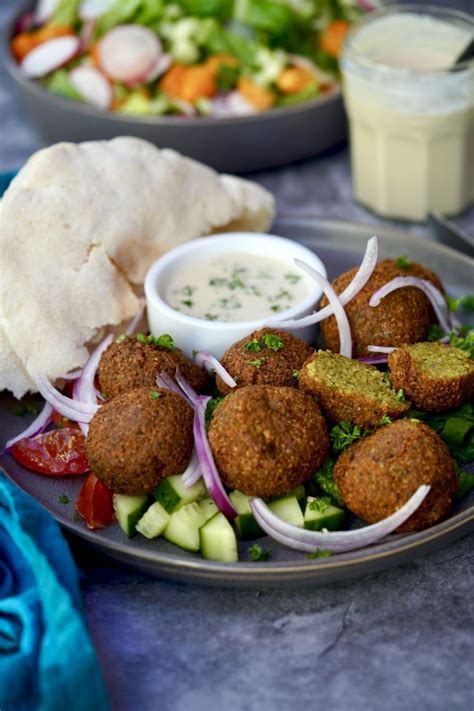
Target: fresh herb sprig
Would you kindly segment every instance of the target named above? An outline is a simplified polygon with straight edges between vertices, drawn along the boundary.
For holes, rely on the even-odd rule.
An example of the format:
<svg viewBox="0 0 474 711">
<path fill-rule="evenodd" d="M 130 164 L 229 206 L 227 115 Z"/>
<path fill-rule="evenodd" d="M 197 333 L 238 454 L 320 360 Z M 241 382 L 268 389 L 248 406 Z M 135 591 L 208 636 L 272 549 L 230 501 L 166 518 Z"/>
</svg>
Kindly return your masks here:
<svg viewBox="0 0 474 711">
<path fill-rule="evenodd" d="M 255 543 L 249 547 L 248 552 L 250 560 L 257 562 L 258 561 L 267 561 L 270 555 L 269 551 L 263 548 L 261 544 Z"/>
</svg>

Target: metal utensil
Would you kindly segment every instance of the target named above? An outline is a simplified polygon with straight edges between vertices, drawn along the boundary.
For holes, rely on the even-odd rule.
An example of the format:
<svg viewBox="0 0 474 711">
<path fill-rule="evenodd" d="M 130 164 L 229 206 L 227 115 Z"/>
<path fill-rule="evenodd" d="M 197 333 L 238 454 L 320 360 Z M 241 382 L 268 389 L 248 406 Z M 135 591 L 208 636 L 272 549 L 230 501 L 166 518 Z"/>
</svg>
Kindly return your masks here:
<svg viewBox="0 0 474 711">
<path fill-rule="evenodd" d="M 436 211 L 428 213 L 428 223 L 434 237 L 437 242 L 447 245 L 474 258 L 474 237 L 470 236 L 459 228 L 452 222 Z"/>
</svg>

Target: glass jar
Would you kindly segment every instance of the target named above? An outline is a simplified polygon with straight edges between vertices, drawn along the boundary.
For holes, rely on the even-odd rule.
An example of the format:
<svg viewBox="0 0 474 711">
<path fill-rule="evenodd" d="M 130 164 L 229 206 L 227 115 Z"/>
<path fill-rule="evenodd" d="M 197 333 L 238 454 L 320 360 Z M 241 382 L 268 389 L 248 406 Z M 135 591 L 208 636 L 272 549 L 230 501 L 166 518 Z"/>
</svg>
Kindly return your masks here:
<svg viewBox="0 0 474 711">
<path fill-rule="evenodd" d="M 422 221 L 432 209 L 452 216 L 467 208 L 474 199 L 474 61 L 467 61 L 454 68 L 455 61 L 473 37 L 474 21 L 468 15 L 452 10 L 424 5 L 392 5 L 370 14 L 348 34 L 342 58 L 343 89 L 345 105 L 350 124 L 351 157 L 354 199 L 382 216 L 409 220 Z"/>
</svg>

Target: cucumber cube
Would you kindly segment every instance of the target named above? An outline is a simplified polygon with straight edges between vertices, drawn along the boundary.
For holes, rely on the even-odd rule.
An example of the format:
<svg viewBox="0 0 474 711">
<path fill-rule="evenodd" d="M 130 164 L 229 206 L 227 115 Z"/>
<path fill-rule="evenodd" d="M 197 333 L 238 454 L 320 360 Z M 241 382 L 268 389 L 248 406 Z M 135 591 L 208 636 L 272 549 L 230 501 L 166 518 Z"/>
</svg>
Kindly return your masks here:
<svg viewBox="0 0 474 711">
<path fill-rule="evenodd" d="M 119 524 L 126 535 L 130 538 L 136 533 L 136 525 L 143 515 L 149 504 L 149 498 L 147 495 L 139 496 L 129 496 L 114 494 L 113 499 L 113 506 Z"/>
<path fill-rule="evenodd" d="M 169 513 L 176 511 L 188 504 L 199 500 L 207 496 L 207 492 L 204 483 L 201 479 L 191 487 L 187 488 L 183 484 L 181 475 L 174 475 L 164 479 L 153 492 L 156 500 L 160 502 L 164 509 Z"/>
<path fill-rule="evenodd" d="M 222 513 L 219 512 L 206 522 L 199 530 L 201 553 L 203 558 L 210 560 L 222 562 L 238 562 L 237 542 L 234 530 L 229 522 Z"/>
<path fill-rule="evenodd" d="M 159 502 L 155 501 L 145 512 L 136 525 L 136 530 L 145 537 L 151 539 L 158 537 L 162 534 L 169 522 L 171 517 Z"/>
</svg>

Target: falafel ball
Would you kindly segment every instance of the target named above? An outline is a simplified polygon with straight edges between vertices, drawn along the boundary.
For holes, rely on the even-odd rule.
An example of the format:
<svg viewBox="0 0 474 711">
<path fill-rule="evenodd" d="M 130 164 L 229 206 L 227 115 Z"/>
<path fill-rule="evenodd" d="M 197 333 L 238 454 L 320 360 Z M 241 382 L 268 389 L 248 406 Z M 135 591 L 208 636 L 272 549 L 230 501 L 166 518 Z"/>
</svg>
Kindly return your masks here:
<svg viewBox="0 0 474 711">
<path fill-rule="evenodd" d="M 181 473 L 189 462 L 193 447 L 193 410 L 183 397 L 165 389 L 144 387 L 125 393 L 102 405 L 90 423 L 86 446 L 87 458 L 91 469 L 104 485 L 115 493 L 133 496 L 146 494 L 152 491 L 165 477 Z"/>
<path fill-rule="evenodd" d="M 306 362 L 301 371 L 300 388 L 316 396 L 318 403 L 326 416 L 333 422 L 338 423 L 346 420 L 363 427 L 377 426 L 386 414 L 392 419 L 401 418 L 409 408 L 409 403 L 400 401 L 396 392 L 389 384 L 382 373 L 374 367 L 329 351 L 316 351 Z"/>
<path fill-rule="evenodd" d="M 237 382 L 237 387 L 252 385 L 270 385 L 292 387 L 297 387 L 299 371 L 307 358 L 312 354 L 313 350 L 309 344 L 285 331 L 271 328 L 264 328 L 253 332 L 248 336 L 235 343 L 229 348 L 221 359 L 221 363 Z M 220 393 L 226 394 L 232 390 L 218 376 L 215 382 Z"/>
<path fill-rule="evenodd" d="M 446 445 L 432 429 L 423 423 L 410 420 L 400 420 L 380 428 L 373 434 L 353 444 L 341 454 L 334 467 L 334 477 L 345 505 L 355 514 L 370 524 L 386 518 L 407 502 L 421 484 L 428 484 L 432 487 L 419 509 L 396 531 L 401 532 L 417 531 L 432 526 L 447 517 L 451 509 L 453 498 L 458 489 L 458 483 L 452 458 Z"/>
<path fill-rule="evenodd" d="M 406 287 L 395 291 L 386 296 L 377 307 L 368 306 L 371 296 L 381 287 L 396 277 L 405 276 L 413 276 L 428 280 L 443 292 L 443 287 L 438 277 L 430 270 L 416 263 L 412 263 L 405 268 L 398 267 L 395 260 L 383 260 L 376 267 L 366 286 L 344 307 L 349 321 L 353 342 L 353 357 L 368 355 L 367 346 L 371 344 L 383 346 L 397 346 L 426 340 L 430 325 L 436 321 L 432 307 L 428 298 L 421 290 L 415 287 Z M 340 347 L 339 332 L 335 318 L 332 316 L 321 322 L 321 330 L 327 349 L 338 353 Z M 337 294 L 341 294 L 355 276 L 358 268 L 354 267 L 336 278 L 332 283 Z M 329 303 L 324 295 L 321 301 L 321 308 Z"/>
<path fill-rule="evenodd" d="M 228 487 L 238 489 L 248 495 L 266 497 L 283 495 L 309 479 L 312 473 L 320 468 L 329 451 L 329 439 L 326 424 L 313 398 L 294 388 L 262 385 L 239 388 L 226 397 L 215 410 L 208 433 L 210 445 L 223 482 Z"/>
<path fill-rule="evenodd" d="M 417 408 L 427 411 L 442 412 L 457 408 L 474 395 L 474 363 L 469 353 L 458 348 L 432 342 L 422 342 L 404 346 L 390 353 L 388 357 L 388 363 L 392 382 L 395 388 L 404 390 L 405 394 Z"/>
<path fill-rule="evenodd" d="M 208 376 L 204 371 L 190 360 L 176 347 L 162 347 L 151 341 L 150 337 L 140 340 L 135 337 L 121 337 L 110 345 L 102 355 L 99 366 L 99 380 L 101 388 L 108 399 L 112 399 L 122 394 L 137 388 L 145 387 L 152 388 L 156 387 L 156 378 L 163 371 L 174 378 L 177 366 L 191 387 L 200 392 L 207 386 Z"/>
</svg>

